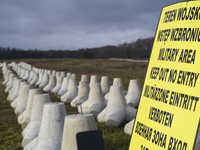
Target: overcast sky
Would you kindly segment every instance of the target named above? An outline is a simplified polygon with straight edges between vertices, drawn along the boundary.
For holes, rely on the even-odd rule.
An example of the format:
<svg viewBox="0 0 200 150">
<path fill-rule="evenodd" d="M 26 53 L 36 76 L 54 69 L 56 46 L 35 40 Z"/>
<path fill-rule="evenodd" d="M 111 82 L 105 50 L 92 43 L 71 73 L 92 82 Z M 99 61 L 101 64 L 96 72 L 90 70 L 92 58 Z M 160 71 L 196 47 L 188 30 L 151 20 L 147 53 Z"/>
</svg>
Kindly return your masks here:
<svg viewBox="0 0 200 150">
<path fill-rule="evenodd" d="M 52 49 L 60 50 L 58 49 L 67 50 L 65 49 L 76 50 L 82 48 L 87 48 L 98 47 L 108 45 L 117 45 L 126 42 L 131 42 L 141 38 L 153 37 L 157 26 L 162 7 L 168 5 L 181 1 L 175 0 L 0 0 L 0 46 L 3 47 L 19 48 L 24 50 L 29 49 L 47 50 Z"/>
</svg>

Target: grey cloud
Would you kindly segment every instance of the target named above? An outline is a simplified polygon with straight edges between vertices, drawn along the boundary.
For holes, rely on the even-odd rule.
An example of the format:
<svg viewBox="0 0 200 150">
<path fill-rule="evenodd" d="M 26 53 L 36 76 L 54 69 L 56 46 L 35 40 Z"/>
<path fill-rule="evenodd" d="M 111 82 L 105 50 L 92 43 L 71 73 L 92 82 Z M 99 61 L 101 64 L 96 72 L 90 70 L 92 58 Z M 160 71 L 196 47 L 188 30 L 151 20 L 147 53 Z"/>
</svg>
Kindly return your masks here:
<svg viewBox="0 0 200 150">
<path fill-rule="evenodd" d="M 15 47 L 25 49 L 33 48 L 42 49 L 73 49 L 102 46 L 111 44 L 112 45 L 116 45 L 125 42 L 130 42 L 139 38 L 154 36 L 160 13 L 162 7 L 177 2 L 172 0 L 167 1 L 155 0 L 147 1 L 149 0 L 142 0 L 138 1 L 134 0 L 95 0 L 41 0 L 28 1 L 22 0 L 2 0 L 0 3 L 0 46 L 5 47 Z"/>
</svg>

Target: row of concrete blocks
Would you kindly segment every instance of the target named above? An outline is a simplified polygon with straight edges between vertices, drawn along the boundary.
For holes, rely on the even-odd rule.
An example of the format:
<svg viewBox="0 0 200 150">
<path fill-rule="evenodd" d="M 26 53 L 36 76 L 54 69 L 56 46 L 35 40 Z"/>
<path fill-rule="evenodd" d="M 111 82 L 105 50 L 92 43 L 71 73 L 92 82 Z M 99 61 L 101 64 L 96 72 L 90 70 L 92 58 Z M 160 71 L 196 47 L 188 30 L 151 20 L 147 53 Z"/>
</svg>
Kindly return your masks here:
<svg viewBox="0 0 200 150">
<path fill-rule="evenodd" d="M 139 87 L 139 82 L 136 80 L 131 80 L 129 84 L 129 88 L 127 93 L 123 88 L 122 82 L 120 78 L 115 78 L 113 82 L 113 87 L 112 85 L 110 89 L 110 85 L 108 77 L 102 77 L 101 84 L 99 84 L 97 76 L 91 76 L 90 84 L 87 76 L 83 75 L 79 83 L 79 87 L 77 81 L 73 82 L 69 85 L 71 79 L 77 79 L 76 76 L 69 78 L 67 85 L 68 90 L 66 91 L 71 91 L 71 93 L 78 93 L 76 94 L 65 94 L 65 96 L 61 97 L 61 101 L 66 102 L 71 104 L 71 106 L 75 107 L 77 103 L 82 103 L 82 109 L 83 113 L 91 113 L 97 118 L 99 122 L 106 122 L 106 126 L 119 126 L 121 121 L 122 123 L 124 119 L 131 122 L 126 124 L 124 130 L 126 134 L 131 135 L 132 130 L 134 122 L 133 116 L 131 115 L 136 114 L 135 110 L 128 106 L 129 105 L 136 108 L 139 102 L 139 98 L 141 91 Z M 197 141 L 195 146 L 195 150 L 200 150 L 200 134 L 198 133 Z M 26 68 L 31 68 L 28 64 Z M 81 108 L 79 106 L 79 112 L 81 112 Z M 53 93 L 57 93 L 52 90 L 51 91 Z M 126 100 L 127 104 L 123 102 Z M 76 91 L 78 86 L 78 92 Z M 70 86 L 71 88 L 73 90 L 70 90 Z M 57 82 L 58 84 L 58 77 Z M 103 96 L 101 96 L 104 95 L 104 99 Z M 50 72 L 52 71 L 47 71 Z"/>
<path fill-rule="evenodd" d="M 135 118 L 136 113 L 136 109 L 129 106 L 137 107 L 139 100 L 141 91 L 140 86 L 138 80 L 131 80 L 129 84 L 128 94 L 123 88 L 122 80 L 119 78 L 115 78 L 113 82 L 113 86 L 110 87 L 109 79 L 107 76 L 103 76 L 101 80 L 101 84 L 99 84 L 98 79 L 95 75 L 91 76 L 90 84 L 86 75 L 82 75 L 81 81 L 79 83 L 79 87 L 76 74 L 72 74 L 70 79 L 70 77 L 63 78 L 68 82 L 63 81 L 61 87 L 65 86 L 66 93 L 61 96 L 61 101 L 71 103 L 71 107 L 75 107 L 77 103 L 82 103 L 82 113 L 92 113 L 97 118 L 99 122 L 106 122 L 106 126 L 113 126 L 118 127 L 121 123 L 125 121 L 129 121 Z M 57 84 L 54 83 L 56 78 L 52 78 L 55 80 L 50 80 L 48 84 L 42 89 L 45 91 L 50 91 L 54 93 L 54 91 L 59 83 L 57 79 Z M 127 124 L 125 127 L 125 133 L 130 135 L 132 130 L 132 126 L 130 124 L 127 128 Z M 13 66 L 13 71 L 14 69 L 17 73 L 16 64 L 11 66 Z M 103 86 L 106 90 L 103 93 Z M 81 112 L 81 108 L 79 106 L 79 112 Z M 22 76 L 23 80 L 25 78 Z M 26 79 L 29 80 L 29 78 Z M 31 83 L 31 81 L 28 82 Z M 46 71 L 49 72 L 51 71 Z M 20 77 L 20 72 L 19 75 Z"/>
<path fill-rule="evenodd" d="M 4 78 L 3 84 L 8 88 L 11 84 L 10 80 L 6 81 L 6 74 L 9 72 L 13 75 L 16 81 L 19 81 L 20 85 L 18 94 L 15 92 L 18 87 L 14 86 L 18 83 L 15 82 L 12 87 L 8 90 L 9 94 L 7 99 L 11 102 L 11 106 L 14 108 L 15 112 L 18 117 L 18 123 L 22 125 L 23 130 L 22 135 L 23 136 L 22 145 L 25 150 L 67 150 L 65 149 L 75 150 L 77 149 L 76 136 L 77 133 L 85 131 L 97 130 L 96 123 L 93 114 L 87 114 L 67 115 L 66 109 L 64 103 L 58 102 L 60 103 L 52 103 L 49 94 L 42 94 L 41 89 L 37 88 L 33 88 L 33 86 L 22 80 L 18 77 L 10 70 L 9 66 L 5 62 L 2 69 Z"/>
<path fill-rule="evenodd" d="M 26 143 L 30 143 L 29 145 L 24 148 L 27 149 L 60 149 L 61 145 L 62 145 L 62 149 L 64 149 L 64 147 L 69 147 L 69 145 L 65 144 L 67 143 L 63 144 L 60 142 L 63 141 L 56 137 L 61 137 L 61 132 L 63 132 L 62 138 L 66 134 L 65 139 L 66 137 L 70 138 L 76 134 L 70 134 L 72 136 L 67 136 L 69 133 L 70 129 L 68 125 L 64 125 L 68 127 L 68 129 L 64 128 L 64 132 L 60 131 L 63 130 L 64 123 L 63 118 L 67 113 L 65 113 L 66 111 L 65 106 L 61 103 L 47 103 L 51 101 L 49 95 L 47 94 L 40 94 L 40 89 L 29 89 L 28 95 L 27 106 L 24 112 L 20 114 L 18 118 L 18 122 L 24 127 L 26 126 L 22 134 L 24 138 L 23 137 L 22 145 L 24 146 L 28 144 Z M 65 118 L 65 124 L 67 124 L 74 121 L 77 122 L 72 126 L 74 127 L 81 121 L 83 124 L 85 127 L 84 120 L 87 120 L 86 123 L 87 124 L 88 119 L 84 119 L 90 117 L 86 117 L 84 116 L 89 114 L 86 114 L 82 116 L 80 115 L 76 115 L 67 116 L 71 118 Z M 131 134 L 133 125 L 134 123 L 134 118 L 133 120 L 126 124 L 125 128 L 124 129 L 126 134 Z M 196 143 L 195 150 L 198 150 L 200 146 L 200 135 L 198 134 L 197 142 Z M 75 139 L 73 139 L 73 141 L 71 145 L 70 149 L 77 149 Z M 96 124 L 89 129 L 85 129 L 89 130 L 94 127 L 94 131 L 95 130 L 97 129 L 95 125 L 97 125 Z M 13 93 L 12 88 L 9 92 L 8 100 L 11 92 L 12 93 Z M 79 132 L 81 132 L 82 126 L 78 126 L 79 130 Z M 61 112 L 56 115 L 56 114 L 52 116 L 55 112 Z M 32 114 L 38 114 L 36 115 L 27 115 L 31 113 L 32 111 Z M 53 129 L 51 128 L 58 127 L 58 130 Z M 28 123 L 26 122 L 31 122 L 27 127 L 26 124 Z M 94 125 L 94 120 L 92 116 L 92 122 Z M 8 88 L 9 84 L 7 82 L 6 87 Z M 48 122 L 50 122 L 52 126 L 49 126 Z M 58 126 L 57 122 L 62 122 Z M 6 78 L 6 73 L 4 73 L 4 77 Z M 37 100 L 39 101 L 42 103 L 37 103 Z M 53 143 L 51 142 L 55 143 L 52 145 L 48 143 Z M 33 103 L 33 100 L 35 104 L 30 104 Z M 111 94 L 112 96 L 112 92 L 110 90 Z M 82 117 L 82 120 L 79 118 Z M 4 79 L 4 83 L 5 85 L 5 81 Z M 79 82 L 79 86 L 80 88 L 80 84 Z M 69 122 L 67 123 L 67 119 Z M 23 85 L 25 85 L 24 82 Z M 38 109 L 33 109 L 36 108 Z M 53 120 L 54 122 L 51 121 Z M 40 128 L 41 125 L 41 130 Z"/>
</svg>

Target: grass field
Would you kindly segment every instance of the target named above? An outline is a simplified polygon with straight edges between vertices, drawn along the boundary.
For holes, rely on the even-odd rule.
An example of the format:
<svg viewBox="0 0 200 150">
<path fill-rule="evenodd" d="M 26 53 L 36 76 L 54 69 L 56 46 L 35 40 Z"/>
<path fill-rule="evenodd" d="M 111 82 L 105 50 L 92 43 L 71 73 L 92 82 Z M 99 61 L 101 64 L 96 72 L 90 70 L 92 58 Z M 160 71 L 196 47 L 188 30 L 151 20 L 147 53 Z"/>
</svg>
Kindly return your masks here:
<svg viewBox="0 0 200 150">
<path fill-rule="evenodd" d="M 79 80 L 80 80 L 82 74 L 87 74 L 89 78 L 92 75 L 98 75 L 99 80 L 100 82 L 101 76 L 105 75 L 109 76 L 111 84 L 114 78 L 118 77 L 122 79 L 125 90 L 128 90 L 128 84 L 131 79 L 139 79 L 140 84 L 142 88 L 147 66 L 147 63 L 141 63 L 121 61 L 102 59 L 24 59 L 22 60 L 0 60 L 0 63 L 6 61 L 9 63 L 13 61 L 17 62 L 17 63 L 21 61 L 30 64 L 35 67 L 59 71 L 64 71 L 74 73 L 76 73 Z M 22 130 L 20 125 L 18 125 L 16 115 L 15 117 L 14 111 L 11 107 L 9 102 L 7 100 L 7 93 L 4 92 L 5 87 L 2 84 L 3 79 L 2 76 L 2 71 L 0 67 L 0 150 L 19 150 L 23 149 L 21 146 L 22 137 L 21 134 Z M 103 136 L 104 140 L 104 143 L 106 150 L 127 150 L 129 146 L 130 136 L 126 135 L 123 130 L 126 123 L 123 123 L 120 127 L 116 128 L 109 128 L 105 126 L 105 123 L 99 123 L 96 121 L 98 129 L 102 131 Z M 71 108 L 69 104 L 66 104 L 67 114 L 74 114 L 74 108 Z M 56 101 L 60 101 L 60 99 L 56 99 Z"/>
</svg>

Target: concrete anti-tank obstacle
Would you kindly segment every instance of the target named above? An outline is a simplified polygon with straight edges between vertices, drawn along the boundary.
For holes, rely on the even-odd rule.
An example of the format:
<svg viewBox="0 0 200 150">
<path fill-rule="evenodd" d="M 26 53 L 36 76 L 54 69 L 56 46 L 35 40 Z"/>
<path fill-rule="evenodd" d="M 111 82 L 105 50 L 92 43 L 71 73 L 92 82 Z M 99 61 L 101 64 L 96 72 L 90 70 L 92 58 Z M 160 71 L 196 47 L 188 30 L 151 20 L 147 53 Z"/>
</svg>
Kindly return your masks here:
<svg viewBox="0 0 200 150">
<path fill-rule="evenodd" d="M 22 77 L 22 74 L 24 74 L 25 70 L 19 66 L 18 71 L 17 73 L 20 78 Z"/>
<path fill-rule="evenodd" d="M 2 68 L 3 78 L 5 80 L 7 73 L 11 70 L 8 68 L 9 67 L 4 64 Z M 3 80 L 2 84 L 4 82 Z"/>
<path fill-rule="evenodd" d="M 39 73 L 39 78 L 35 85 L 39 87 L 39 86 L 42 82 L 44 73 L 43 75 L 43 73 Z"/>
<path fill-rule="evenodd" d="M 7 62 L 4 62 L 3 65 L 2 70 L 4 74 L 6 72 L 4 71 L 8 69 L 8 67 Z"/>
<path fill-rule="evenodd" d="M 19 75 L 19 76 L 22 80 L 23 78 L 26 74 L 26 69 L 23 69 L 22 67 L 21 72 Z"/>
<path fill-rule="evenodd" d="M 81 77 L 81 81 L 87 81 L 89 84 L 89 80 L 87 75 L 82 75 Z"/>
<path fill-rule="evenodd" d="M 41 90 L 39 89 L 30 89 L 28 95 L 27 105 L 25 110 L 18 118 L 18 123 L 22 125 L 22 129 L 26 128 L 25 127 L 30 121 L 31 114 L 33 102 L 34 95 L 36 95 L 41 94 Z"/>
<path fill-rule="evenodd" d="M 9 69 L 9 67 L 6 61 L 5 63 L 4 61 L 2 69 L 3 73 L 5 73 L 5 70 Z"/>
<path fill-rule="evenodd" d="M 37 138 L 37 142 L 30 143 L 23 149 L 26 150 L 36 149 L 39 150 L 60 150 L 61 148 L 61 144 L 63 133 L 64 119 L 67 114 L 66 109 L 64 103 L 48 103 L 44 105 L 44 107 L 41 125 L 39 133 Z"/>
<path fill-rule="evenodd" d="M 52 75 L 52 71 L 51 70 L 47 70 L 47 73 L 50 77 Z"/>
<path fill-rule="evenodd" d="M 5 85 L 8 83 L 9 79 L 9 74 L 13 72 L 8 69 L 4 75 L 3 78 L 4 76 L 2 84 Z"/>
<path fill-rule="evenodd" d="M 59 77 L 61 72 L 59 71 L 57 71 L 55 76 L 58 77 Z"/>
<path fill-rule="evenodd" d="M 98 121 L 101 122 L 105 122 L 107 127 L 117 127 L 122 123 L 125 121 L 129 121 L 135 118 L 137 110 L 134 108 L 126 104 L 125 96 L 124 95 L 123 90 L 124 90 L 122 86 L 111 86 L 110 90 L 110 94 L 107 106 L 97 117 Z"/>
<path fill-rule="evenodd" d="M 35 73 L 34 71 L 30 71 L 30 74 L 28 79 L 27 80 L 28 84 L 33 78 Z"/>
<path fill-rule="evenodd" d="M 14 76 L 15 77 L 17 76 L 13 73 L 11 73 L 9 79 L 8 84 L 7 82 L 5 92 L 8 93 L 11 88 L 12 88 L 14 80 Z"/>
<path fill-rule="evenodd" d="M 61 101 L 64 102 L 69 103 L 77 96 L 78 92 L 78 86 L 77 79 L 75 79 L 74 80 L 73 75 L 71 79 L 69 79 L 68 90 L 62 97 L 61 95 Z"/>
<path fill-rule="evenodd" d="M 134 118 L 133 120 L 129 122 L 125 125 L 124 130 L 125 134 L 130 135 L 132 134 L 133 127 L 135 120 Z"/>
<path fill-rule="evenodd" d="M 57 98 L 59 98 L 65 94 L 68 90 L 68 86 L 69 80 L 71 78 L 66 77 L 65 79 L 64 77 L 61 88 L 58 93 L 57 96 Z"/>
<path fill-rule="evenodd" d="M 88 81 L 80 81 L 79 84 L 78 91 L 78 95 L 72 100 L 70 104 L 72 107 L 76 107 L 77 103 L 81 103 L 85 102 L 88 98 L 89 94 L 89 90 L 90 90 Z"/>
<path fill-rule="evenodd" d="M 77 74 L 76 73 L 72 73 L 71 76 L 70 80 L 71 79 L 77 80 L 76 81 L 77 85 L 79 85 L 79 80 L 78 82 Z"/>
<path fill-rule="evenodd" d="M 14 68 L 14 70 L 19 77 L 20 68 L 17 64 L 16 66 L 16 71 Z"/>
<path fill-rule="evenodd" d="M 15 76 L 14 75 L 12 86 L 8 91 L 8 95 L 9 97 L 12 93 L 13 95 L 13 93 L 15 89 L 15 84 L 17 79 L 19 79 L 19 77 Z"/>
<path fill-rule="evenodd" d="M 9 79 L 10 73 L 13 73 L 9 70 L 8 70 L 5 78 L 3 82 L 1 83 L 4 85 L 6 85 L 8 83 Z"/>
<path fill-rule="evenodd" d="M 96 75 L 91 75 L 89 87 L 91 88 L 91 84 L 95 83 L 99 83 L 98 76 Z"/>
<path fill-rule="evenodd" d="M 56 70 L 53 70 L 52 73 L 52 75 L 56 76 Z"/>
<path fill-rule="evenodd" d="M 20 82 L 19 91 L 19 93 L 17 97 L 12 101 L 11 106 L 11 107 L 15 109 L 17 107 L 18 99 L 21 99 L 21 95 L 24 93 L 22 93 L 23 85 L 28 84 L 25 82 Z"/>
<path fill-rule="evenodd" d="M 1 83 L 4 85 L 6 85 L 8 83 L 10 74 L 11 73 L 13 72 L 9 69 L 8 69 L 3 82 Z"/>
<path fill-rule="evenodd" d="M 5 85 L 7 88 L 10 83 L 12 78 L 13 78 L 14 74 L 11 70 L 10 72 L 7 80 L 7 83 Z"/>
<path fill-rule="evenodd" d="M 73 73 L 69 72 L 68 72 L 66 76 L 67 78 L 71 78 L 71 74 Z"/>
<path fill-rule="evenodd" d="M 22 94 L 18 100 L 17 102 L 17 106 L 14 111 L 17 116 L 18 116 L 25 111 L 27 103 L 28 96 L 29 90 L 33 88 L 33 86 L 29 84 L 26 84 L 22 85 Z"/>
<path fill-rule="evenodd" d="M 61 150 L 77 150 L 76 134 L 80 132 L 88 131 L 97 130 L 97 128 L 95 120 L 93 115 L 91 114 L 82 114 L 84 115 L 79 114 L 77 115 L 69 115 L 65 117 L 65 121 L 64 125 L 62 141 Z"/>
<path fill-rule="evenodd" d="M 61 88 L 63 80 L 63 77 L 59 76 L 58 78 L 57 76 L 57 81 L 56 85 L 51 91 L 52 93 L 57 94 Z"/>
<path fill-rule="evenodd" d="M 43 88 L 42 89 L 49 83 L 49 75 L 48 74 L 44 74 L 43 77 L 42 82 L 39 86 L 39 88 Z"/>
<path fill-rule="evenodd" d="M 15 76 L 14 75 L 12 86 L 10 90 L 8 91 L 8 95 L 9 97 L 12 93 L 13 95 L 13 93 L 15 89 L 15 85 L 18 78 L 19 80 L 19 77 Z"/>
<path fill-rule="evenodd" d="M 47 74 L 47 70 L 45 68 L 44 70 L 44 74 Z"/>
<path fill-rule="evenodd" d="M 107 76 L 102 76 L 101 81 L 101 86 L 103 94 L 105 95 L 109 92 L 110 88 L 110 84 L 109 77 Z"/>
<path fill-rule="evenodd" d="M 19 77 L 20 79 L 21 77 L 21 73 L 22 75 L 23 69 L 19 66 L 18 65 L 17 74 Z"/>
<path fill-rule="evenodd" d="M 12 87 L 8 92 L 7 100 L 9 101 L 10 100 L 10 96 L 14 93 L 15 89 L 15 85 L 18 78 L 19 77 L 14 77 L 13 82 L 13 86 Z"/>
<path fill-rule="evenodd" d="M 127 92 L 128 91 L 124 90 L 123 83 L 121 78 L 114 78 L 113 82 L 113 86 L 114 85 L 122 86 L 123 90 L 124 97 L 127 93 Z M 104 96 L 105 100 L 108 100 L 109 98 L 110 92 L 108 93 Z"/>
<path fill-rule="evenodd" d="M 31 114 L 31 118 L 30 122 L 25 128 L 22 133 L 23 138 L 22 142 L 22 146 L 24 147 L 33 140 L 37 137 L 39 132 L 42 118 L 43 112 L 44 104 L 52 102 L 51 101 L 49 94 L 39 94 L 34 96 L 32 108 Z"/>
<path fill-rule="evenodd" d="M 35 73 L 33 78 L 30 82 L 29 84 L 34 85 L 38 82 L 39 77 L 39 73 Z"/>
<path fill-rule="evenodd" d="M 30 72 L 29 70 L 25 70 L 25 74 L 22 78 L 22 79 L 27 80 L 29 78 Z"/>
<path fill-rule="evenodd" d="M 6 87 L 4 91 L 5 91 L 7 94 L 11 87 L 9 87 L 9 90 L 7 88 L 8 86 L 12 86 L 12 84 L 11 84 L 13 81 L 14 77 L 14 73 L 10 73 L 9 79 L 5 86 Z"/>
<path fill-rule="evenodd" d="M 65 71 L 61 71 L 60 76 L 64 78 L 66 77 L 66 72 Z"/>
<path fill-rule="evenodd" d="M 73 73 L 72 73 L 71 75 L 71 79 L 73 79 L 77 80 L 78 83 L 77 74 Z"/>
<path fill-rule="evenodd" d="M 89 80 L 87 75 L 81 75 L 81 81 L 84 81 L 88 82 L 89 85 Z M 80 85 L 80 82 L 79 83 Z"/>
<path fill-rule="evenodd" d="M 126 96 L 125 97 L 128 105 L 129 105 L 135 108 L 138 107 L 141 93 L 141 88 L 139 82 L 139 80 L 135 79 L 137 80 L 130 80 L 129 85 L 128 92 Z"/>
<path fill-rule="evenodd" d="M 45 70 L 46 69 L 41 69 L 40 73 L 44 74 Z"/>
<path fill-rule="evenodd" d="M 4 82 L 6 77 L 8 73 L 8 71 L 10 71 L 7 67 L 3 67 L 2 70 L 3 76 L 3 78 L 2 85 L 3 83 Z"/>
<path fill-rule="evenodd" d="M 13 91 L 9 91 L 9 94 L 7 98 L 8 101 L 13 101 L 18 95 L 20 86 L 20 82 L 23 81 L 17 77 L 15 77 L 12 90 Z"/>
<path fill-rule="evenodd" d="M 104 109 L 106 105 L 106 101 L 104 100 L 102 91 L 100 83 L 93 83 L 92 85 L 91 83 L 91 88 L 89 94 L 88 100 L 86 100 L 86 101 L 82 103 L 82 112 L 85 113 L 92 113 L 96 118 L 98 114 Z M 81 108 L 79 105 L 78 110 L 80 112 L 81 112 Z M 80 101 L 79 103 L 81 103 Z"/>
<path fill-rule="evenodd" d="M 49 92 L 56 86 L 56 76 L 52 76 L 54 75 L 50 76 L 50 78 L 49 82 L 43 89 L 44 91 Z"/>
</svg>

